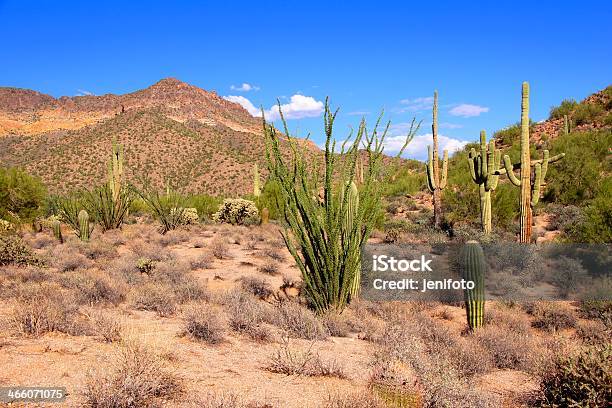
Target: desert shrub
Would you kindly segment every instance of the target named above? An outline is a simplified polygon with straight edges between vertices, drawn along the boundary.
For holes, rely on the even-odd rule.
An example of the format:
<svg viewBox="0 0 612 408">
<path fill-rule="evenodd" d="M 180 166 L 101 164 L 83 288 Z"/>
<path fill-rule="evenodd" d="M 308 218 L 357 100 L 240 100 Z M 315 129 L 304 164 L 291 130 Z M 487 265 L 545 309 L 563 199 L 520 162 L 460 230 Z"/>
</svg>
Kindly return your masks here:
<svg viewBox="0 0 612 408">
<path fill-rule="evenodd" d="M 19 265 L 31 265 L 38 266 L 43 265 L 43 261 L 36 256 L 24 243 L 18 236 L 10 235 L 0 235 L 0 266 L 12 264 Z"/>
<path fill-rule="evenodd" d="M 609 297 L 605 298 L 597 297 L 593 298 L 589 297 L 584 297 L 580 303 L 580 312 L 583 317 L 600 320 L 608 327 L 612 327 L 612 300 L 606 300 L 611 298 Z"/>
<path fill-rule="evenodd" d="M 590 202 L 583 210 L 583 217 L 581 221 L 572 232 L 569 236 L 574 242 L 589 243 L 607 243 L 612 242 L 612 179 L 610 179 L 609 186 L 610 190 Z"/>
<path fill-rule="evenodd" d="M 242 199 L 225 199 L 219 207 L 218 211 L 213 215 L 213 221 L 221 223 L 227 223 L 235 225 L 251 225 L 257 223 L 259 220 L 259 213 L 254 202 Z"/>
<path fill-rule="evenodd" d="M 586 321 L 584 322 L 579 322 L 577 325 L 576 335 L 585 343 L 589 345 L 603 345 L 609 342 L 612 337 L 612 328 L 607 328 L 602 322 L 598 321 Z"/>
<path fill-rule="evenodd" d="M 318 340 L 325 339 L 328 335 L 325 329 L 321 323 L 311 311 L 297 303 L 293 302 L 283 302 L 278 307 L 280 327 L 286 330 L 291 336 L 310 340 Z"/>
<path fill-rule="evenodd" d="M 280 273 L 279 270 L 279 266 L 277 262 L 271 261 L 272 262 L 267 262 L 260 266 L 258 269 L 259 272 L 269 275 L 277 275 Z"/>
<path fill-rule="evenodd" d="M 64 287 L 73 290 L 79 303 L 92 305 L 96 304 L 105 303 L 116 305 L 125 300 L 126 293 L 125 289 L 116 283 L 107 275 L 101 272 L 95 271 L 89 271 L 83 272 L 79 271 L 66 274 L 59 277 L 59 283 Z"/>
<path fill-rule="evenodd" d="M 607 159 L 609 146 L 612 145 L 612 131 L 592 131 L 588 132 L 576 132 L 560 136 L 552 141 L 551 155 L 565 151 L 566 157 L 548 168 L 547 184 L 543 197 L 544 202 L 554 202 L 558 204 L 582 206 L 592 200 L 601 195 L 609 197 L 612 195 L 612 182 L 609 176 L 601 176 L 612 172 L 611 164 Z"/>
<path fill-rule="evenodd" d="M 175 295 L 169 286 L 158 283 L 147 283 L 137 289 L 133 299 L 134 308 L 141 310 L 153 311 L 163 318 L 171 315 L 176 311 L 176 306 L 177 300 Z"/>
<path fill-rule="evenodd" d="M 519 140 L 521 132 L 521 127 L 520 123 L 515 123 L 515 124 L 508 126 L 505 128 L 494 132 L 493 137 L 503 145 L 511 145 Z"/>
<path fill-rule="evenodd" d="M 351 327 L 349 323 L 345 317 L 334 312 L 330 311 L 320 317 L 321 322 L 327 331 L 331 336 L 338 337 L 347 337 L 351 331 Z"/>
<path fill-rule="evenodd" d="M 329 396 L 322 408 L 386 408 L 387 406 L 383 400 L 367 391 L 363 391 L 345 395 L 337 394 Z"/>
<path fill-rule="evenodd" d="M 20 333 L 30 336 L 38 336 L 47 332 L 58 331 L 73 334 L 79 334 L 74 329 L 75 317 L 77 309 L 71 301 L 70 293 L 54 283 L 44 283 L 40 284 L 30 284 L 21 289 L 14 307 L 10 316 L 10 320 L 14 328 Z"/>
<path fill-rule="evenodd" d="M 120 348 L 113 365 L 109 369 L 95 373 L 89 373 L 83 394 L 85 407 L 94 408 L 131 408 L 160 405 L 158 399 L 169 399 L 181 391 L 181 380 L 173 373 L 164 367 L 160 359 L 150 350 L 139 344 L 128 342 Z"/>
<path fill-rule="evenodd" d="M 267 368 L 268 371 L 288 375 L 303 375 L 315 377 L 328 377 L 345 378 L 347 377 L 342 366 L 335 360 L 325 360 L 317 353 L 312 351 L 312 344 L 304 351 L 292 349 L 288 338 L 284 338 L 281 344 L 271 358 Z"/>
<path fill-rule="evenodd" d="M 187 196 L 185 200 L 185 205 L 196 210 L 199 217 L 205 220 L 211 220 L 213 215 L 217 210 L 223 199 L 216 197 L 200 194 Z"/>
<path fill-rule="evenodd" d="M 155 267 L 156 263 L 156 262 L 148 258 L 138 258 L 136 262 L 136 267 L 140 273 L 146 274 L 147 275 L 151 275 Z"/>
<path fill-rule="evenodd" d="M 534 319 L 531 326 L 548 331 L 557 331 L 561 329 L 574 328 L 576 325 L 576 318 L 573 312 L 564 305 L 557 302 L 536 302 L 533 312 Z"/>
<path fill-rule="evenodd" d="M 92 316 L 92 323 L 91 323 L 93 334 L 99 336 L 101 340 L 107 343 L 115 343 L 120 341 L 122 337 L 122 326 L 119 321 L 108 314 L 98 312 Z"/>
<path fill-rule="evenodd" d="M 414 161 L 417 163 L 411 163 L 407 165 L 402 165 L 399 170 L 395 175 L 394 179 L 389 178 L 385 179 L 382 191 L 382 194 L 386 197 L 394 197 L 412 195 L 425 189 L 427 184 L 426 183 L 425 167 L 422 163 Z"/>
<path fill-rule="evenodd" d="M 204 253 L 196 257 L 195 259 L 191 260 L 190 264 L 192 269 L 211 269 L 214 259 L 213 260 L 213 255 L 207 252 Z"/>
<path fill-rule="evenodd" d="M 559 106 L 555 106 L 550 109 L 549 119 L 562 119 L 566 115 L 570 116 L 574 110 L 579 104 L 573 99 L 564 99 Z"/>
<path fill-rule="evenodd" d="M 482 345 L 488 351 L 492 357 L 495 367 L 502 369 L 507 368 L 528 371 L 534 369 L 534 360 L 537 356 L 534 353 L 534 346 L 533 339 L 527 334 L 520 333 L 501 327 L 489 326 L 485 326 L 474 333 L 473 335 L 476 341 Z"/>
<path fill-rule="evenodd" d="M 78 247 L 65 243 L 51 248 L 46 257 L 51 265 L 59 270 L 59 271 L 64 272 L 74 271 L 78 269 L 86 269 L 92 265 L 92 261 L 78 251 Z"/>
<path fill-rule="evenodd" d="M 194 301 L 209 301 L 211 297 L 209 292 L 206 287 L 202 285 L 194 278 L 189 276 L 179 282 L 175 283 L 173 288 L 177 301 L 181 304 Z"/>
<path fill-rule="evenodd" d="M 31 220 L 42 213 L 43 208 L 47 192 L 46 188 L 40 179 L 30 175 L 22 169 L 0 167 L 0 218 L 16 221 L 23 220 Z"/>
<path fill-rule="evenodd" d="M 602 106 L 595 104 L 578 104 L 574 110 L 572 117 L 576 125 L 590 124 L 596 121 L 604 112 L 604 110 Z"/>
<path fill-rule="evenodd" d="M 216 344 L 222 342 L 224 338 L 225 327 L 222 320 L 219 317 L 219 311 L 214 310 L 213 308 L 205 304 L 199 304 L 189 307 L 183 316 L 184 324 L 184 328 L 185 332 L 195 339 L 211 344 Z"/>
<path fill-rule="evenodd" d="M 263 324 L 270 317 L 267 311 L 249 294 L 237 289 L 227 293 L 223 300 L 229 315 L 229 325 L 235 331 L 246 335 L 254 340 L 263 341 L 267 340 L 272 336 L 270 332 Z"/>
<path fill-rule="evenodd" d="M 226 241 L 222 239 L 215 239 L 211 244 L 209 248 L 214 257 L 218 259 L 229 259 L 230 257 L 229 247 Z"/>
<path fill-rule="evenodd" d="M 543 376 L 541 383 L 542 398 L 540 402 L 540 406 L 551 407 L 608 407 L 612 397 L 612 346 L 608 343 L 607 345 L 590 348 L 570 357 L 558 359 L 554 367 Z"/>
<path fill-rule="evenodd" d="M 242 277 L 241 280 L 241 286 L 244 291 L 253 295 L 259 298 L 264 299 L 270 296 L 273 292 L 273 291 L 270 285 L 265 279 L 256 277 Z"/>
<path fill-rule="evenodd" d="M 570 258 L 566 256 L 559 256 L 553 260 L 555 268 L 555 272 L 552 278 L 552 282 L 558 289 L 560 296 L 565 299 L 571 294 L 576 294 L 590 279 L 589 275 L 579 259 Z"/>
<path fill-rule="evenodd" d="M 576 231 L 577 225 L 579 225 L 583 216 L 583 212 L 580 207 L 573 205 L 565 205 L 551 204 L 546 207 L 546 211 L 549 215 L 549 222 L 547 228 L 549 230 L 558 230 L 571 235 Z"/>
</svg>

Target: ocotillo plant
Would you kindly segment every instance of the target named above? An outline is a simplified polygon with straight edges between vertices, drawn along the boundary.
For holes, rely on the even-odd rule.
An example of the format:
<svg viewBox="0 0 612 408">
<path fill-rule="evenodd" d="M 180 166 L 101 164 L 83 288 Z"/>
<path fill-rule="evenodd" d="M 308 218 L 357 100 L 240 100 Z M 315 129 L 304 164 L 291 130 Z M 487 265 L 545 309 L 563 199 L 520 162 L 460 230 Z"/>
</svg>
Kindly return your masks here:
<svg viewBox="0 0 612 408">
<path fill-rule="evenodd" d="M 532 209 L 538 203 L 541 191 L 541 187 L 544 182 L 549 163 L 556 162 L 564 157 L 564 152 L 553 157 L 549 157 L 548 149 L 543 151 L 543 158 L 539 160 L 531 161 L 529 141 L 529 84 L 523 81 L 522 88 L 521 119 L 521 159 L 520 163 L 513 165 L 509 156 L 504 155 L 504 166 L 509 179 L 515 185 L 521 187 L 520 198 L 520 234 L 519 241 L 522 243 L 529 243 L 531 239 L 532 227 Z M 514 173 L 514 169 L 520 169 L 520 180 Z M 531 167 L 534 167 L 534 177 L 532 177 Z"/>
<path fill-rule="evenodd" d="M 78 235 L 81 241 L 89 241 L 91 232 L 93 228 L 90 230 L 89 215 L 86 210 L 81 210 L 78 215 L 79 232 Z"/>
<path fill-rule="evenodd" d="M 436 90 L 434 93 L 432 130 L 433 148 L 428 145 L 427 180 L 428 189 L 432 192 L 433 199 L 434 215 L 434 226 L 440 227 L 442 220 L 441 195 L 442 190 L 446 187 L 447 182 L 448 160 L 448 151 L 444 149 L 442 169 L 441 172 L 439 167 L 438 144 L 438 94 Z"/>
<path fill-rule="evenodd" d="M 61 224 L 59 220 L 54 220 L 52 223 L 52 229 L 54 237 L 62 243 L 64 242 L 64 241 L 61 229 Z"/>
<path fill-rule="evenodd" d="M 482 326 L 484 318 L 485 300 L 485 286 L 484 282 L 486 267 L 483 250 L 477 241 L 467 241 L 462 251 L 461 268 L 462 278 L 469 282 L 471 280 L 474 284 L 473 289 L 464 289 L 464 296 L 467 320 L 469 328 L 473 330 Z"/>
<path fill-rule="evenodd" d="M 260 178 L 259 174 L 258 165 L 256 162 L 253 167 L 253 175 L 254 179 L 253 188 L 253 195 L 258 198 L 261 194 L 260 185 Z"/>
<path fill-rule="evenodd" d="M 489 234 L 492 229 L 491 192 L 495 190 L 497 186 L 500 174 L 505 173 L 505 169 L 500 169 L 501 157 L 501 152 L 495 149 L 495 141 L 493 138 L 487 146 L 486 137 L 486 133 L 484 130 L 480 132 L 480 150 L 478 153 L 473 147 L 468 155 L 468 159 L 471 176 L 474 182 L 479 185 L 481 223 L 482 229 L 485 234 Z"/>
<path fill-rule="evenodd" d="M 381 202 L 381 190 L 382 164 L 384 144 L 389 125 L 379 134 L 380 117 L 372 131 L 367 131 L 365 120 L 362 120 L 354 138 L 345 138 L 339 156 L 336 151 L 336 143 L 333 137 L 333 127 L 337 112 L 332 112 L 326 100 L 324 112 L 325 150 L 321 178 L 317 169 L 318 164 L 306 151 L 306 145 L 299 142 L 290 135 L 279 104 L 279 110 L 284 127 L 286 137 L 279 134 L 275 127 L 263 121 L 266 144 L 266 155 L 271 180 L 278 183 L 284 210 L 284 226 L 283 237 L 286 245 L 302 273 L 305 295 L 311 307 L 320 313 L 329 310 L 341 311 L 351 299 L 351 289 L 355 282 L 357 269 L 360 262 L 361 248 L 371 234 Z M 356 192 L 352 187 L 355 177 L 355 164 L 363 138 L 369 166 L 364 176 L 364 182 Z M 418 129 L 414 120 L 400 155 Z M 349 198 L 357 192 L 359 196 L 358 206 L 349 205 Z M 290 149 L 291 159 L 286 159 L 284 148 Z M 350 189 L 354 192 L 342 194 Z"/>
</svg>

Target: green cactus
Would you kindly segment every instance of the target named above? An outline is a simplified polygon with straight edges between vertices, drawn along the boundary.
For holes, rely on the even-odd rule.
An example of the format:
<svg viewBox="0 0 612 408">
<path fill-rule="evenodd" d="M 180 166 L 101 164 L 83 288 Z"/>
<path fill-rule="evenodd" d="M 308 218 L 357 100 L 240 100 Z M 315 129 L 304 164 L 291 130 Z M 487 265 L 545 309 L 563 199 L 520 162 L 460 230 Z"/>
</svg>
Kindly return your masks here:
<svg viewBox="0 0 612 408">
<path fill-rule="evenodd" d="M 89 220 L 89 215 L 86 210 L 81 210 L 78 215 L 78 219 L 79 231 L 78 235 L 81 241 L 89 241 L 91 232 Z"/>
<path fill-rule="evenodd" d="M 261 194 L 260 185 L 260 178 L 259 174 L 258 165 L 256 162 L 253 167 L 253 175 L 254 179 L 253 190 L 253 195 L 258 198 Z"/>
<path fill-rule="evenodd" d="M 478 153 L 473 147 L 468 155 L 468 159 L 471 176 L 474 182 L 479 185 L 481 223 L 482 229 L 485 234 L 489 234 L 492 229 L 491 192 L 496 189 L 500 174 L 505 174 L 505 169 L 500 169 L 501 157 L 501 152 L 495 149 L 495 141 L 493 138 L 487 147 L 486 138 L 486 134 L 484 130 L 480 132 L 480 150 Z"/>
<path fill-rule="evenodd" d="M 113 139 L 112 146 L 112 151 L 111 158 L 109 162 L 109 181 L 108 179 L 109 187 L 114 201 L 116 204 L 119 200 L 119 197 L 121 193 L 122 186 L 123 172 L 123 146 L 116 143 L 116 139 Z"/>
<path fill-rule="evenodd" d="M 484 281 L 486 269 L 486 264 L 483 250 L 477 241 L 467 241 L 462 251 L 461 268 L 462 278 L 469 282 L 470 281 L 474 282 L 474 289 L 464 289 L 464 297 L 466 309 L 467 322 L 471 331 L 483 326 L 485 303 L 485 288 Z"/>
<path fill-rule="evenodd" d="M 61 243 L 65 242 L 64 241 L 61 228 L 61 224 L 59 220 L 54 220 L 51 225 L 54 237 Z"/>
<path fill-rule="evenodd" d="M 448 158 L 448 151 L 444 149 L 443 156 L 443 162 L 441 172 L 439 167 L 438 146 L 438 94 L 436 90 L 434 93 L 432 130 L 433 148 L 428 146 L 427 179 L 428 188 L 432 193 L 433 197 L 434 215 L 434 223 L 436 227 L 440 227 L 442 222 L 441 195 L 441 191 L 447 186 Z"/>
<path fill-rule="evenodd" d="M 566 135 L 570 133 L 571 129 L 571 121 L 572 120 L 568 119 L 568 115 L 564 115 L 564 134 Z"/>
<path fill-rule="evenodd" d="M 357 186 L 353 180 L 349 187 L 346 200 L 342 201 L 346 203 L 346 210 L 344 213 L 344 230 L 345 240 L 349 241 L 348 234 L 356 234 L 355 228 L 359 228 L 355 223 L 359 207 L 359 194 Z M 354 278 L 350 290 L 351 297 L 356 297 L 359 292 L 361 269 L 361 263 L 359 262 L 354 272 Z"/>
<path fill-rule="evenodd" d="M 505 172 L 513 185 L 521 187 L 520 202 L 520 235 L 519 240 L 522 244 L 531 242 L 532 222 L 532 209 L 538 203 L 541 192 L 541 187 L 544 182 L 549 163 L 553 163 L 564 158 L 565 152 L 549 158 L 549 150 L 544 150 L 542 159 L 532 161 L 530 156 L 529 135 L 529 84 L 523 81 L 522 88 L 521 121 L 521 162 L 513 165 L 509 156 L 505 155 L 503 160 Z M 520 180 L 514 173 L 514 169 L 520 169 Z M 531 167 L 534 167 L 534 177 L 532 177 Z"/>
</svg>

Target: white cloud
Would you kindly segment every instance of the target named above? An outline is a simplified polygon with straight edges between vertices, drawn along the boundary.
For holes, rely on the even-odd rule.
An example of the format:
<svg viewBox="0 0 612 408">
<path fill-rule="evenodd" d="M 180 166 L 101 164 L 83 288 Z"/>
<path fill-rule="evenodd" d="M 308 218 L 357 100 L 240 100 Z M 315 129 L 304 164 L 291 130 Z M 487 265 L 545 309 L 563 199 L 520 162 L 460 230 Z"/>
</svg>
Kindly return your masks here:
<svg viewBox="0 0 612 408">
<path fill-rule="evenodd" d="M 252 85 L 248 83 L 243 83 L 239 86 L 232 85 L 231 84 L 230 89 L 234 91 L 246 92 L 251 91 L 258 91 L 260 88 L 257 86 Z"/>
<path fill-rule="evenodd" d="M 283 114 L 286 119 L 297 119 L 309 117 L 317 117 L 324 111 L 324 103 L 313 98 L 313 97 L 296 94 L 291 96 L 289 102 L 281 105 L 281 109 Z M 242 96 L 229 95 L 224 97 L 224 99 L 240 104 L 253 116 L 257 117 L 261 117 L 261 111 L 254 106 L 248 99 Z M 265 111 L 265 116 L 267 120 L 272 121 L 278 120 L 280 117 L 278 105 L 273 105 L 271 108 Z"/>
<path fill-rule="evenodd" d="M 229 96 L 224 96 L 223 98 L 231 102 L 238 103 L 249 112 L 252 116 L 257 117 L 261 117 L 261 110 L 257 108 L 244 96 L 239 96 L 231 95 Z"/>
<path fill-rule="evenodd" d="M 451 115 L 465 117 L 465 118 L 478 116 L 482 113 L 485 113 L 489 111 L 490 108 L 477 105 L 467 104 L 461 104 L 452 108 L 449 112 Z"/>
<path fill-rule="evenodd" d="M 385 153 L 389 155 L 393 155 L 397 153 L 405 142 L 406 135 L 410 128 L 410 123 L 400 123 L 395 125 L 392 125 L 385 140 Z M 404 151 L 403 157 L 412 158 L 422 160 L 426 160 L 427 154 L 427 146 L 432 144 L 432 134 L 428 133 L 415 136 Z M 438 134 L 438 143 L 441 156 L 444 149 L 448 150 L 450 155 L 454 152 L 462 149 L 468 142 Z"/>
<path fill-rule="evenodd" d="M 433 105 L 434 97 L 419 97 L 412 99 L 404 99 L 400 100 L 400 104 L 405 105 L 397 110 L 399 112 L 418 112 L 431 109 Z"/>
<path fill-rule="evenodd" d="M 86 90 L 80 89 L 78 89 L 77 92 L 76 96 L 92 96 L 95 94 L 91 92 Z"/>
</svg>

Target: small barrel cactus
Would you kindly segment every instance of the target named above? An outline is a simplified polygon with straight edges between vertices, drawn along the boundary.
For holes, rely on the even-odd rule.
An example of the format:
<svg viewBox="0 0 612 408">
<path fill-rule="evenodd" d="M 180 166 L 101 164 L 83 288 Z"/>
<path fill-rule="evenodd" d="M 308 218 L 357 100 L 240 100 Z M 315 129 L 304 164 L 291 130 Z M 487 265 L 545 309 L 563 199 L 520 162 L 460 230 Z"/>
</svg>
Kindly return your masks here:
<svg viewBox="0 0 612 408">
<path fill-rule="evenodd" d="M 484 318 L 485 298 L 485 289 L 484 278 L 486 266 L 483 249 L 477 241 L 468 241 L 464 246 L 462 255 L 461 266 L 462 278 L 469 282 L 471 280 L 474 284 L 473 289 L 464 289 L 464 296 L 466 308 L 467 321 L 470 329 L 473 330 L 482 326 Z"/>
<path fill-rule="evenodd" d="M 81 210 L 78 215 L 79 234 L 78 235 L 81 241 L 89 241 L 90 237 L 91 229 L 90 231 L 89 215 L 86 210 Z"/>
<path fill-rule="evenodd" d="M 62 243 L 64 242 L 62 233 L 61 228 L 61 224 L 59 220 L 54 220 L 51 225 L 54 237 L 60 241 Z"/>
</svg>

